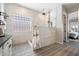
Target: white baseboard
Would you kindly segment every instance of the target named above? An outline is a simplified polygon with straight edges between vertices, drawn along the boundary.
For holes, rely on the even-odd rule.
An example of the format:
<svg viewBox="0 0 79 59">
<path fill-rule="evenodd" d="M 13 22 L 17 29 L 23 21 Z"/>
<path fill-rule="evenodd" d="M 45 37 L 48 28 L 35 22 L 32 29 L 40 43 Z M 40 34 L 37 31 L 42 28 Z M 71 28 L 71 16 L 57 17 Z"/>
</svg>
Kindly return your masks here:
<svg viewBox="0 0 79 59">
<path fill-rule="evenodd" d="M 20 43 L 12 44 L 13 46 L 22 44 L 29 43 L 27 42 L 24 42 Z"/>
<path fill-rule="evenodd" d="M 57 42 L 55 43 L 63 44 L 63 42 Z"/>
</svg>

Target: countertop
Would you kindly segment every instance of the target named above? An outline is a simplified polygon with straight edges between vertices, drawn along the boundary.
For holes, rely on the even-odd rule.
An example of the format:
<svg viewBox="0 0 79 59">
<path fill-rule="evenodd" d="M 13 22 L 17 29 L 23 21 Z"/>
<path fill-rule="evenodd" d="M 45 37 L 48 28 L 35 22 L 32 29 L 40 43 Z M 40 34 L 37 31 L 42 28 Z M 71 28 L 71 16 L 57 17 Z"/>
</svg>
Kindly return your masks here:
<svg viewBox="0 0 79 59">
<path fill-rule="evenodd" d="M 13 36 L 11 35 L 6 35 L 2 37 L 0 37 L 0 47 L 8 40 Z"/>
</svg>

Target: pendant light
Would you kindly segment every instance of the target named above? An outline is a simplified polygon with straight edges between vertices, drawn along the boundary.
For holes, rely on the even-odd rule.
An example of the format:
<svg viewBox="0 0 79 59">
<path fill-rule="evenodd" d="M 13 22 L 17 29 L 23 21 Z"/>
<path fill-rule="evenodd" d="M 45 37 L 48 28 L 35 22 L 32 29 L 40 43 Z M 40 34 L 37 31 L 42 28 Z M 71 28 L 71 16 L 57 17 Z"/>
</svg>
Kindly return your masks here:
<svg viewBox="0 0 79 59">
<path fill-rule="evenodd" d="M 44 7 L 43 10 L 42 15 L 46 15 Z"/>
</svg>

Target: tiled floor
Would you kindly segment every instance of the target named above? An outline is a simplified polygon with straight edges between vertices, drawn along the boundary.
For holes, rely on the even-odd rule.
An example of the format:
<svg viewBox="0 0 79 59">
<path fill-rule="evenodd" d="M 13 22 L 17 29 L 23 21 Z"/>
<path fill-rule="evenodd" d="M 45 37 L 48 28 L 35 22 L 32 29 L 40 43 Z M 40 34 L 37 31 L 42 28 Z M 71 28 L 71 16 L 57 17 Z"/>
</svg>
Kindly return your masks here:
<svg viewBox="0 0 79 59">
<path fill-rule="evenodd" d="M 56 44 L 49 45 L 49 46 L 38 49 L 35 51 L 32 50 L 32 49 L 27 43 L 14 46 L 13 47 L 13 56 L 79 56 L 79 42 L 70 42 L 68 43 L 64 43 L 63 45 L 55 43 Z"/>
<path fill-rule="evenodd" d="M 13 48 L 12 51 L 14 52 L 12 53 L 13 56 L 28 56 L 29 55 L 29 52 L 31 53 L 33 51 L 32 48 L 29 45 L 28 43 L 20 44 L 20 45 L 13 46 Z M 31 54 L 30 55 L 31 55 Z"/>
</svg>

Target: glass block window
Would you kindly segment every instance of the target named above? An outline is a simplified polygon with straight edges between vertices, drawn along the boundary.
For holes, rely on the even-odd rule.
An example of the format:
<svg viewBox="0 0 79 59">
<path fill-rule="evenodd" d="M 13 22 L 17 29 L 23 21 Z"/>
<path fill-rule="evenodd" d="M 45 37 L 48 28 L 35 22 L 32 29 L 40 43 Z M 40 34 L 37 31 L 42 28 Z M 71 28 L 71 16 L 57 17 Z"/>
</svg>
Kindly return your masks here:
<svg viewBox="0 0 79 59">
<path fill-rule="evenodd" d="M 21 16 L 17 15 L 19 16 L 13 16 L 11 22 L 12 26 L 12 30 L 15 32 L 24 32 L 32 30 L 31 29 L 32 21 L 30 16 Z"/>
</svg>

